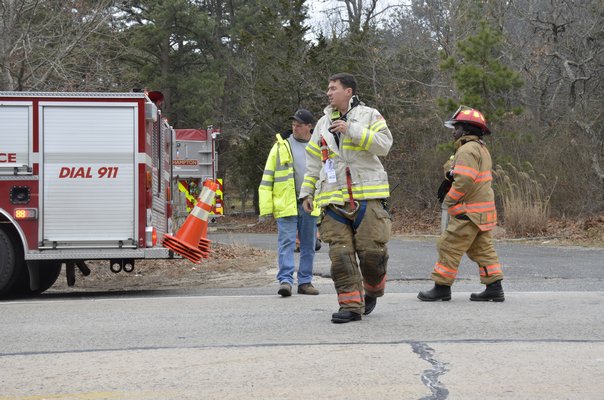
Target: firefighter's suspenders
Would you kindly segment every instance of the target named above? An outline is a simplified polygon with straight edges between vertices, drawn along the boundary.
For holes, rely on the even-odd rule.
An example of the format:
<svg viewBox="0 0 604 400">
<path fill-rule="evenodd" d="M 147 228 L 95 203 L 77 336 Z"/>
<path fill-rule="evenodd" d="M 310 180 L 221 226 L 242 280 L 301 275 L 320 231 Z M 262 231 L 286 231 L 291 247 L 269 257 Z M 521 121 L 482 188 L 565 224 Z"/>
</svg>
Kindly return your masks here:
<svg viewBox="0 0 604 400">
<path fill-rule="evenodd" d="M 352 228 L 353 232 L 356 232 L 362 221 L 366 210 L 367 204 L 367 200 L 362 200 L 358 202 L 359 206 L 356 217 L 353 221 L 347 218 L 340 214 L 330 206 L 325 207 L 325 213 L 335 220 L 341 223 L 348 225 Z"/>
<path fill-rule="evenodd" d="M 351 207 L 350 215 L 354 214 L 356 210 L 358 202 L 355 201 L 353 197 L 352 185 L 352 181 L 351 174 L 349 166 L 346 166 L 345 170 L 346 178 L 347 190 Z M 324 165 L 329 157 L 329 149 L 325 139 L 321 137 L 321 147 L 322 161 Z"/>
</svg>

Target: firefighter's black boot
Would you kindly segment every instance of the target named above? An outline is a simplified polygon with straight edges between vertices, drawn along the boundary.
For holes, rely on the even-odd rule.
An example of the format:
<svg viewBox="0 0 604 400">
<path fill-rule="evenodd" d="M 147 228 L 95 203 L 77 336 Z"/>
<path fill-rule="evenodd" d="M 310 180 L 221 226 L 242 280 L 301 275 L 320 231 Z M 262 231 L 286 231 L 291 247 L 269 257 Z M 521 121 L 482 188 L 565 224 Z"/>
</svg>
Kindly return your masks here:
<svg viewBox="0 0 604 400">
<path fill-rule="evenodd" d="M 374 309 L 377 303 L 377 298 L 373 296 L 365 294 L 364 298 L 365 302 L 365 310 L 363 314 L 364 315 L 369 315 Z"/>
<path fill-rule="evenodd" d="M 436 301 L 440 300 L 443 301 L 447 301 L 451 300 L 451 286 L 435 284 L 431 290 L 425 291 L 421 291 L 417 296 L 419 300 L 426 301 Z"/>
<path fill-rule="evenodd" d="M 470 297 L 470 301 L 485 301 L 502 302 L 505 300 L 504 293 L 501 283 L 501 280 L 500 280 L 493 283 L 486 285 L 486 289 L 482 292 L 478 293 L 472 293 Z"/>
<path fill-rule="evenodd" d="M 361 314 L 352 312 L 350 311 L 340 311 L 332 314 L 332 317 L 331 322 L 340 324 L 341 323 L 346 323 L 356 321 L 360 321 L 362 317 L 361 318 Z"/>
</svg>

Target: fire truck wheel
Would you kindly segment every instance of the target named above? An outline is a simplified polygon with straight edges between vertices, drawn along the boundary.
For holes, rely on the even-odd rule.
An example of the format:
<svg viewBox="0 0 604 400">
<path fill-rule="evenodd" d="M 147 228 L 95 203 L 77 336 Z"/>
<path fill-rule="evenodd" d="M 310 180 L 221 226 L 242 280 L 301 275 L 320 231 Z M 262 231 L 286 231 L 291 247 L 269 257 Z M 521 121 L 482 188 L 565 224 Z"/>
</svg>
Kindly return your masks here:
<svg viewBox="0 0 604 400">
<path fill-rule="evenodd" d="M 62 264 L 57 261 L 45 261 L 40 264 L 39 269 L 39 287 L 33 291 L 29 287 L 29 278 L 28 274 L 23 274 L 27 276 L 27 285 L 24 287 L 26 288 L 24 294 L 27 295 L 36 295 L 41 293 L 45 291 L 51 287 L 55 283 L 59 276 L 61 269 Z"/>
<path fill-rule="evenodd" d="M 19 250 L 7 230 L 0 228 L 0 296 L 5 296 L 11 292 L 15 283 L 24 269 L 24 264 L 21 256 L 20 258 Z"/>
<path fill-rule="evenodd" d="M 55 283 L 61 271 L 61 263 L 57 261 L 37 261 L 38 279 L 38 287 L 32 290 L 30 287 L 30 282 L 29 269 L 24 265 L 23 270 L 14 284 L 10 295 L 20 298 L 24 298 L 35 296 L 45 291 Z"/>
</svg>

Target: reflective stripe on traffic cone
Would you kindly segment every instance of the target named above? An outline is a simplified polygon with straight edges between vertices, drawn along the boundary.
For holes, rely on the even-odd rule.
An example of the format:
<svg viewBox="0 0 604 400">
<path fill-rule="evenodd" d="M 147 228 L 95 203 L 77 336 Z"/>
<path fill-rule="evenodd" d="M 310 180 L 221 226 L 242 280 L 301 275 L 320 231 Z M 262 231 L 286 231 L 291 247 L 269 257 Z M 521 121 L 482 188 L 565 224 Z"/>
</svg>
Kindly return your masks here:
<svg viewBox="0 0 604 400">
<path fill-rule="evenodd" d="M 205 239 L 206 245 L 203 250 L 199 248 L 199 243 L 201 238 L 207 236 L 207 222 L 210 211 L 212 207 L 215 194 L 215 189 L 203 186 L 204 187 L 197 203 L 178 232 L 173 236 L 166 234 L 162 242 L 163 246 L 186 258 L 195 263 L 200 263 L 202 258 L 207 258 L 209 255 L 209 240 Z"/>
</svg>

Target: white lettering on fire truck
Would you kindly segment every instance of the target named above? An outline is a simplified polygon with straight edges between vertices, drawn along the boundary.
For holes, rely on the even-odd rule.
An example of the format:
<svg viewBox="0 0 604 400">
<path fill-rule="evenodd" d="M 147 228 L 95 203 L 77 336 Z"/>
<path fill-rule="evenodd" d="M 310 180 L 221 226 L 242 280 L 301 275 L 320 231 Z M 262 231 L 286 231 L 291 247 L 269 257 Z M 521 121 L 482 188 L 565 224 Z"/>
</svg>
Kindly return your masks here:
<svg viewBox="0 0 604 400">
<path fill-rule="evenodd" d="M 0 152 L 0 163 L 15 163 L 17 160 L 17 154 L 15 153 L 6 153 Z"/>
<path fill-rule="evenodd" d="M 189 159 L 183 160 L 177 159 L 172 161 L 172 165 L 178 166 L 179 165 L 198 165 L 198 160 L 194 159 Z"/>
<path fill-rule="evenodd" d="M 94 171 L 94 176 L 92 167 L 61 167 L 59 174 L 59 178 L 82 178 L 86 179 L 97 178 L 117 178 L 118 171 L 119 167 L 101 167 Z"/>
</svg>

